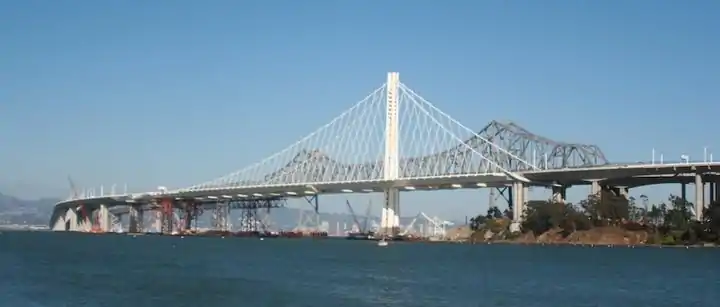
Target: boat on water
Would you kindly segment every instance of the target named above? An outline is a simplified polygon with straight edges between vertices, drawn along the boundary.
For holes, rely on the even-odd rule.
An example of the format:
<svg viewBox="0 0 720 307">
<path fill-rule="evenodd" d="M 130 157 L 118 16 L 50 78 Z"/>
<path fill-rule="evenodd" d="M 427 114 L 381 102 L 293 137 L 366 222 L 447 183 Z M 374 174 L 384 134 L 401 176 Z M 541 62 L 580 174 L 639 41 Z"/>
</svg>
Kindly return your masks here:
<svg viewBox="0 0 720 307">
<path fill-rule="evenodd" d="M 388 242 L 384 238 L 379 241 L 378 240 L 377 246 L 382 247 L 384 247 L 388 246 Z"/>
<path fill-rule="evenodd" d="M 346 239 L 351 240 L 374 240 L 376 239 L 373 232 L 352 232 L 347 234 Z"/>
</svg>

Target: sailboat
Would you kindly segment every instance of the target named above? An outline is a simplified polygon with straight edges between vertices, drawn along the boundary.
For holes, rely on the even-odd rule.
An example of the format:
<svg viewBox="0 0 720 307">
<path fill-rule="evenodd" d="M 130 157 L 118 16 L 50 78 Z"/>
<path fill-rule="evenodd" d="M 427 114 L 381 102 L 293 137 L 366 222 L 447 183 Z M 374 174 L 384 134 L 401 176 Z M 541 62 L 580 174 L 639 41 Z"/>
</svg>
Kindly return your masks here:
<svg viewBox="0 0 720 307">
<path fill-rule="evenodd" d="M 385 237 L 384 235 L 382 239 L 378 241 L 377 246 L 381 247 L 385 247 L 388 246 L 388 242 L 385 238 Z"/>
</svg>

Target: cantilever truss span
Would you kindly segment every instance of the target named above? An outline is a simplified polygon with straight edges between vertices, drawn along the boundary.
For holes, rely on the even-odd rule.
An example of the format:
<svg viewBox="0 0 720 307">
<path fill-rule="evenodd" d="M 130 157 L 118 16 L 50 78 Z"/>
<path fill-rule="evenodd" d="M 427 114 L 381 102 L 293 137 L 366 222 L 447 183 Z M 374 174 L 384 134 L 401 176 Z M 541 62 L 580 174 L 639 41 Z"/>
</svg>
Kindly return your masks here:
<svg viewBox="0 0 720 307">
<path fill-rule="evenodd" d="M 383 84 L 369 95 L 319 129 L 279 152 L 255 164 L 211 181 L 174 191 L 179 193 L 221 189 L 246 188 L 258 188 L 305 185 L 369 183 L 383 181 L 384 162 L 387 84 Z M 403 84 L 399 82 L 398 93 L 399 174 L 397 180 L 448 178 L 479 176 L 508 176 L 518 178 L 515 172 L 540 169 L 524 158 L 488 140 L 483 136 L 464 126 Z"/>
<path fill-rule="evenodd" d="M 543 169 L 556 169 L 589 167 L 609 164 L 599 146 L 583 144 L 559 142 L 535 134 L 512 122 L 503 123 L 496 121 L 492 121 L 477 134 L 483 136 L 483 140 L 471 140 L 471 147 L 476 142 L 484 144 L 486 140 L 494 143 L 517 156 Z M 524 165 L 518 165 L 517 160 L 507 159 L 505 154 L 495 155 L 495 148 L 485 147 L 481 152 L 487 157 L 495 160 L 504 168 L 510 170 L 522 170 Z"/>
</svg>

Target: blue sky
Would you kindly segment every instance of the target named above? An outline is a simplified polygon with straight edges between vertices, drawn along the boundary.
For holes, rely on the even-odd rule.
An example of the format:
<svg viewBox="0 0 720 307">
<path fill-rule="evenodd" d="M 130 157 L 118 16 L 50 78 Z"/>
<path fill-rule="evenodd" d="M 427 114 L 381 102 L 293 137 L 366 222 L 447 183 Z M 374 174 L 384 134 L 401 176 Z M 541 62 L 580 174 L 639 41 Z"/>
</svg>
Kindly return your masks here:
<svg viewBox="0 0 720 307">
<path fill-rule="evenodd" d="M 0 191 L 25 197 L 67 196 L 66 175 L 71 175 L 79 185 L 94 186 L 128 183 L 132 190 L 153 189 L 157 186 L 182 187 L 224 175 L 274 153 L 320 127 L 384 82 L 387 71 L 400 71 L 402 81 L 467 126 L 479 129 L 492 119 L 511 120 L 552 139 L 599 144 L 611 161 L 649 160 L 652 147 L 672 158 L 684 153 L 700 159 L 704 145 L 720 154 L 715 122 L 718 112 L 720 2 L 712 1 L 291 1 L 92 1 L 70 0 L 66 1 L 10 1 L 0 4 L 0 123 Z M 450 218 L 486 209 L 487 192 L 467 191 L 403 196 L 404 212 L 422 210 Z M 672 187 L 631 190 L 632 194 L 649 193 L 659 201 Z M 325 207 L 330 211 L 344 211 L 343 200 L 335 198 Z M 572 189 L 571 195 L 583 195 L 587 188 Z"/>
</svg>

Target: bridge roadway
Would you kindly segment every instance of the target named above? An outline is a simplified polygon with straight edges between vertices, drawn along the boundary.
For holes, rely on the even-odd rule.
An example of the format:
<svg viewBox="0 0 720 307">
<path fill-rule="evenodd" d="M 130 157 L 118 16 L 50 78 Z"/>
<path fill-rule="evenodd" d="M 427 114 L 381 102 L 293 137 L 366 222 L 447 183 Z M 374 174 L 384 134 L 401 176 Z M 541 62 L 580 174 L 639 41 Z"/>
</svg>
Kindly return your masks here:
<svg viewBox="0 0 720 307">
<path fill-rule="evenodd" d="M 502 173 L 480 175 L 455 175 L 451 176 L 419 179 L 405 179 L 392 182 L 380 181 L 371 181 L 352 183 L 336 183 L 308 185 L 283 185 L 205 189 L 201 191 L 175 192 L 171 191 L 166 194 L 151 192 L 135 194 L 100 196 L 89 198 L 64 201 L 56 204 L 51 220 L 51 225 L 67 210 L 82 205 L 89 210 L 97 209 L 102 204 L 108 207 L 125 206 L 132 204 L 148 204 L 159 198 L 174 198 L 178 200 L 192 199 L 204 203 L 214 203 L 223 198 L 242 199 L 277 197 L 295 197 L 312 196 L 318 194 L 365 193 L 381 192 L 387 187 L 395 187 L 403 191 L 481 188 L 490 187 L 505 187 L 519 181 Z M 695 174 L 701 174 L 703 182 L 719 183 L 720 162 L 679 162 L 658 164 L 646 163 L 615 164 L 587 167 L 517 172 L 529 180 L 526 186 L 565 187 L 580 185 L 619 186 L 629 188 L 647 185 L 667 183 L 697 183 Z"/>
</svg>

